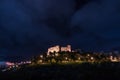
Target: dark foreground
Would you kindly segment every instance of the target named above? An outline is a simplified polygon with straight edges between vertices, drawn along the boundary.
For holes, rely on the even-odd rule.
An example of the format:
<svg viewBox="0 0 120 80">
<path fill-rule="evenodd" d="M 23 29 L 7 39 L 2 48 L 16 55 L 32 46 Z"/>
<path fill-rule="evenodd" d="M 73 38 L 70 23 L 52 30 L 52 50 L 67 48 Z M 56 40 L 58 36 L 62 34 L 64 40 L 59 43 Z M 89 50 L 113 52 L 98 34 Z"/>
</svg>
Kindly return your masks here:
<svg viewBox="0 0 120 80">
<path fill-rule="evenodd" d="M 94 64 L 88 63 L 84 63 L 82 64 L 62 64 L 44 65 L 28 66 L 26 66 L 17 70 L 13 71 L 3 72 L 0 73 L 0 80 L 120 80 L 120 63 L 110 63 Z"/>
</svg>

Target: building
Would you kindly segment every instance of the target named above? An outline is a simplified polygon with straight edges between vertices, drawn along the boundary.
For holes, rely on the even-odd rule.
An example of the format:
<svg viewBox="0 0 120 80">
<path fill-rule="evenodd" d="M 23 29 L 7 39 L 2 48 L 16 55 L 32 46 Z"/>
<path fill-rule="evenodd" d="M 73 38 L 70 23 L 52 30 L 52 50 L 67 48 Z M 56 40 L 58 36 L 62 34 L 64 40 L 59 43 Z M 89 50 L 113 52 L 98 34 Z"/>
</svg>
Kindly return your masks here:
<svg viewBox="0 0 120 80">
<path fill-rule="evenodd" d="M 59 52 L 63 51 L 68 52 L 66 51 L 71 52 L 71 45 L 67 45 L 67 47 L 61 47 L 58 45 L 56 45 L 56 46 L 48 48 L 47 55 L 50 55 L 50 52 L 53 52 L 51 53 L 55 52 Z"/>
<path fill-rule="evenodd" d="M 61 51 L 66 51 L 64 52 L 68 51 L 71 52 L 71 46 L 69 45 L 66 46 L 68 47 L 61 47 Z"/>
<path fill-rule="evenodd" d="M 60 46 L 59 45 L 52 47 L 48 48 L 47 56 L 48 55 L 50 54 L 50 52 L 54 53 L 52 52 L 59 52 L 60 50 Z"/>
</svg>

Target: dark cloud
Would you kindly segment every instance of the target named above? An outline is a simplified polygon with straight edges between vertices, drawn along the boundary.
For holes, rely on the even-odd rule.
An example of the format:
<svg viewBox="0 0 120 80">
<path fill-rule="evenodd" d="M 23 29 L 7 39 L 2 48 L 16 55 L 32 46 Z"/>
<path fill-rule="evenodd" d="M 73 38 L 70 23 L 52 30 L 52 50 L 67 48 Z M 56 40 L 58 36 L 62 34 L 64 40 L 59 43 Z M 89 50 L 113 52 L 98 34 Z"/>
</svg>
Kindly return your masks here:
<svg viewBox="0 0 120 80">
<path fill-rule="evenodd" d="M 118 48 L 119 47 L 120 27 L 119 29 L 120 24 L 118 23 L 120 23 L 119 18 L 120 20 L 120 5 L 119 7 L 120 1 L 118 0 L 9 0 L 1 0 L 0 3 L 0 46 L 2 55 L 17 55 L 15 54 L 21 55 L 26 53 L 26 54 L 30 53 L 31 54 L 35 53 L 37 54 L 41 51 L 46 51 L 47 48 L 53 45 L 59 44 L 61 45 L 72 44 L 74 48 L 82 48 L 88 50 L 100 50 L 105 49 Z"/>
<path fill-rule="evenodd" d="M 118 0 L 94 0 L 94 2 L 91 2 L 86 5 L 81 9 L 76 12 L 74 16 L 73 14 L 72 23 L 73 27 L 76 26 L 78 26 L 84 29 L 85 30 L 85 34 L 87 34 L 90 36 L 88 37 L 82 38 L 83 40 L 86 39 L 88 40 L 88 46 L 90 43 L 90 47 L 94 48 L 92 49 L 97 48 L 110 49 L 116 46 L 119 46 L 120 29 L 120 25 L 119 22 L 120 24 L 119 18 L 120 20 L 120 14 L 119 10 L 120 6 L 119 7 L 120 1 Z M 85 42 L 81 40 L 80 40 L 81 43 Z M 94 40 L 90 41 L 92 37 L 92 39 Z M 92 46 L 95 45 L 97 46 Z M 117 43 L 119 44 L 116 44 Z"/>
<path fill-rule="evenodd" d="M 16 54 L 21 55 L 29 52 L 33 54 L 36 53 L 38 53 L 43 50 L 43 51 L 47 49 L 48 46 L 56 44 L 64 43 L 64 41 L 63 39 L 70 36 L 71 35 L 71 31 L 68 25 L 69 20 L 70 21 L 69 17 L 73 14 L 74 10 L 74 5 L 75 5 L 73 0 L 50 0 L 52 1 L 46 0 L 28 0 L 24 1 L 12 0 L 11 1 L 7 0 L 2 0 L 0 4 L 0 26 L 1 30 L 0 35 L 1 33 L 0 40 L 1 40 L 0 43 L 1 50 L 3 53 L 1 54 L 10 55 L 14 55 Z M 6 52 L 2 51 L 5 50 L 6 50 Z"/>
</svg>

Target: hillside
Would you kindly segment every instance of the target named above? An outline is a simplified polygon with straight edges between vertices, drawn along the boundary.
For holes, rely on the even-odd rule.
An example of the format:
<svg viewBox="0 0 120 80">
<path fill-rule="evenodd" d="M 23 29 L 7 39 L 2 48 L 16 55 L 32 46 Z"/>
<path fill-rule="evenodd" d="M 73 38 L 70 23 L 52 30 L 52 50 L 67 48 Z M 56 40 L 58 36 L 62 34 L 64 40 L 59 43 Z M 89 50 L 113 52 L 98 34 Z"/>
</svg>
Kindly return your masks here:
<svg viewBox="0 0 120 80">
<path fill-rule="evenodd" d="M 112 80 L 119 80 L 120 78 L 119 79 L 120 69 L 120 63 L 107 63 L 95 64 L 87 63 L 84 63 L 80 64 L 56 64 L 40 65 L 27 65 L 23 67 L 20 68 L 20 69 L 2 73 L 1 71 L 0 76 L 1 74 L 0 79 L 1 80 L 109 80 L 107 79 Z"/>
</svg>

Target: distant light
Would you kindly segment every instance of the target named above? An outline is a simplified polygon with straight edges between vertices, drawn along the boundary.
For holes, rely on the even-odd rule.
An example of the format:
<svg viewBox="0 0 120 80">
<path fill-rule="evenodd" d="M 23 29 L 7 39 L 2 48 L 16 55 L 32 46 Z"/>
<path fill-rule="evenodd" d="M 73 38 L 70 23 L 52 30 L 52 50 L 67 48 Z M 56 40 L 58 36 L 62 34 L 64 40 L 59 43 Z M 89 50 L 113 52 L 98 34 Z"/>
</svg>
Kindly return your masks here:
<svg viewBox="0 0 120 80">
<path fill-rule="evenodd" d="M 91 61 L 92 60 L 95 58 L 91 57 Z"/>
<path fill-rule="evenodd" d="M 43 55 L 40 55 L 41 58 L 43 58 Z"/>
<path fill-rule="evenodd" d="M 90 56 L 90 54 L 87 54 L 87 56 Z"/>
<path fill-rule="evenodd" d="M 69 58 L 66 57 L 65 59 L 67 60 Z"/>
<path fill-rule="evenodd" d="M 16 67 L 19 67 L 17 64 Z"/>
<path fill-rule="evenodd" d="M 7 62 L 5 63 L 9 66 L 13 66 L 15 64 L 13 63 Z"/>
<path fill-rule="evenodd" d="M 80 56 L 78 59 L 80 60 Z"/>
<path fill-rule="evenodd" d="M 110 56 L 111 61 L 113 58 L 113 56 Z"/>
<path fill-rule="evenodd" d="M 32 62 L 30 61 L 26 61 L 26 63 L 30 64 Z"/>
<path fill-rule="evenodd" d="M 39 59 L 39 63 L 42 63 L 44 61 L 40 60 Z"/>
<path fill-rule="evenodd" d="M 2 72 L 8 71 L 7 70 L 7 69 L 3 69 Z"/>
<path fill-rule="evenodd" d="M 118 62 L 118 59 L 115 57 L 110 60 L 113 62 Z"/>
<path fill-rule="evenodd" d="M 58 56 L 60 54 L 56 53 L 55 56 Z"/>
</svg>

